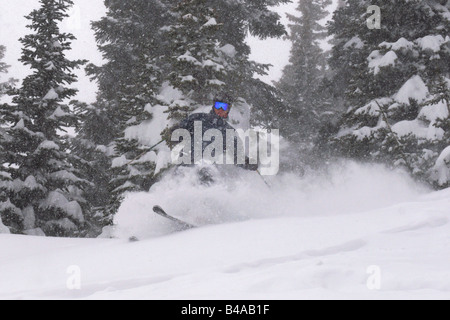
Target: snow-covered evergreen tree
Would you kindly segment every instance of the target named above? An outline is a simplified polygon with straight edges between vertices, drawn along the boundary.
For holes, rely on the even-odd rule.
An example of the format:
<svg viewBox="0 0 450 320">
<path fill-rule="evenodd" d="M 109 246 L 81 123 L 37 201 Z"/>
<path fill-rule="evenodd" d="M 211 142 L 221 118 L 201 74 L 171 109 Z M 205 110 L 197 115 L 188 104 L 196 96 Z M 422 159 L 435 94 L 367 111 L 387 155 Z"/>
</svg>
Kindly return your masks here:
<svg viewBox="0 0 450 320">
<path fill-rule="evenodd" d="M 65 101 L 75 95 L 77 90 L 67 87 L 77 80 L 72 70 L 82 65 L 83 61 L 70 61 L 65 56 L 65 52 L 70 49 L 71 41 L 75 39 L 73 35 L 61 32 L 58 25 L 67 15 L 66 13 L 73 3 L 69 0 L 40 0 L 40 8 L 31 12 L 27 18 L 30 22 L 28 28 L 33 32 L 19 40 L 23 46 L 21 62 L 32 69 L 32 74 L 24 79 L 21 87 L 10 92 L 12 103 L 1 106 L 0 113 L 7 126 L 5 139 L 1 141 L 7 175 L 1 186 L 4 195 L 0 206 L 0 215 L 5 225 L 9 226 L 12 232 L 56 236 L 81 236 L 89 217 L 82 189 L 88 182 L 77 177 L 77 172 L 72 163 L 72 158 L 68 151 L 68 142 L 62 135 L 64 128 L 76 124 L 76 118 Z"/>
<path fill-rule="evenodd" d="M 214 8 L 217 15 L 217 22 L 223 26 L 219 31 L 221 44 L 233 46 L 236 51 L 235 60 L 241 64 L 237 78 L 233 79 L 236 101 L 242 101 L 241 105 L 235 104 L 234 114 L 241 112 L 246 113 L 249 105 L 251 110 L 250 117 L 253 125 L 283 130 L 280 121 L 280 116 L 284 111 L 284 106 L 278 93 L 273 86 L 267 84 L 256 78 L 267 73 L 269 65 L 260 64 L 250 60 L 249 55 L 251 50 L 246 41 L 248 34 L 264 39 L 269 38 L 278 38 L 286 35 L 286 29 L 280 21 L 280 15 L 273 11 L 270 7 L 289 2 L 289 0 L 265 0 L 255 1 L 247 0 L 238 2 L 231 0 L 217 1 L 209 0 L 210 6 Z"/>
<path fill-rule="evenodd" d="M 99 99 L 108 104 L 109 112 L 122 123 L 126 123 L 140 111 L 147 103 L 145 92 L 152 89 L 144 90 L 145 86 L 153 87 L 151 83 L 143 83 L 148 78 L 143 78 L 145 67 L 151 60 L 164 55 L 164 40 L 161 35 L 160 29 L 171 22 L 169 13 L 170 1 L 145 0 L 122 1 L 118 0 L 106 0 L 105 4 L 107 8 L 106 16 L 99 20 L 92 23 L 99 49 L 105 59 L 106 63 L 99 67 L 90 64 L 87 69 L 89 74 L 96 80 L 99 86 Z M 110 137 L 112 141 L 116 137 Z M 137 107 L 139 111 L 135 112 Z"/>
<path fill-rule="evenodd" d="M 6 49 L 5 47 L 0 45 L 0 78 L 2 74 L 6 74 L 8 71 L 9 66 L 4 62 L 3 63 L 4 56 Z M 0 82 L 0 97 L 2 97 L 6 92 L 11 81 L 7 81 L 9 82 Z M 0 141 L 2 139 L 3 139 L 4 132 L 4 128 L 1 127 L 1 126 L 4 122 L 3 117 L 0 118 Z M 0 163 L 2 166 L 3 162 L 1 156 L 2 153 L 0 148 Z M 0 169 L 1 171 L 1 166 Z"/>
<path fill-rule="evenodd" d="M 101 176 L 111 176 L 107 191 L 111 196 L 105 209 L 107 217 L 112 217 L 120 204 L 122 194 L 127 191 L 146 190 L 154 177 L 156 165 L 153 151 L 149 150 L 153 138 L 157 141 L 162 140 L 158 133 L 154 137 L 144 137 L 138 132 L 141 125 L 152 121 L 154 110 L 159 104 L 158 96 L 162 83 L 162 77 L 164 66 L 162 59 L 167 49 L 167 45 L 162 29 L 171 23 L 172 19 L 170 8 L 176 1 L 142 0 L 124 1 L 110 0 L 105 2 L 108 11 L 105 17 L 93 23 L 95 33 L 99 48 L 106 62 L 102 67 L 89 66 L 88 71 L 99 84 L 99 92 L 98 101 L 93 107 L 98 109 L 101 105 L 101 110 L 92 110 L 87 111 L 94 119 L 103 114 L 113 126 L 110 130 L 102 131 L 102 136 L 95 138 L 83 137 L 90 141 L 91 145 L 96 145 L 100 140 L 102 145 L 115 150 L 111 156 L 111 164 L 104 167 Z M 90 158 L 95 158 L 94 153 Z M 104 188 L 103 184 L 98 188 Z"/>
<path fill-rule="evenodd" d="M 448 104 L 442 97 L 448 96 L 448 80 L 450 76 L 450 27 L 449 12 L 450 4 L 446 1 L 371 1 L 349 0 L 348 5 L 337 11 L 330 29 L 338 42 L 333 51 L 331 63 L 336 72 L 336 80 L 345 84 L 347 105 L 349 109 L 343 120 L 337 140 L 341 152 L 346 156 L 362 159 L 384 161 L 392 165 L 406 167 L 413 175 L 431 182 L 432 171 L 443 145 L 448 145 L 448 135 L 445 123 L 449 116 Z M 369 14 L 364 14 L 369 5 L 378 5 L 382 12 L 381 30 L 371 30 L 365 25 Z"/>
<path fill-rule="evenodd" d="M 326 55 L 321 46 L 321 41 L 325 39 L 327 35 L 325 27 L 319 23 L 328 15 L 326 8 L 331 4 L 331 0 L 303 0 L 298 3 L 297 11 L 300 15 L 287 14 L 290 22 L 290 34 L 287 38 L 293 43 L 290 55 L 290 63 L 284 68 L 282 77 L 277 84 L 286 101 L 288 111 L 285 115 L 286 119 L 283 119 L 284 129 L 287 138 L 294 141 L 311 142 L 315 139 L 325 115 L 329 115 L 328 106 L 322 85 L 326 74 Z"/>
<path fill-rule="evenodd" d="M 450 110 L 450 76 L 448 77 L 441 76 L 436 82 L 432 92 L 433 99 L 426 104 L 433 106 L 437 109 L 440 108 L 441 114 L 436 116 L 436 121 L 435 126 L 443 134 L 440 140 L 436 141 L 436 145 L 434 145 L 435 150 L 440 153 L 431 171 L 431 180 L 434 185 L 439 188 L 443 188 L 450 187 Z M 447 110 L 443 109 L 444 105 L 447 106 Z"/>
<path fill-rule="evenodd" d="M 80 121 L 76 127 L 77 136 L 71 139 L 71 152 L 75 157 L 76 161 L 75 165 L 80 173 L 80 177 L 93 183 L 85 188 L 86 199 L 92 209 L 92 224 L 89 235 L 95 236 L 101 232 L 101 228 L 110 222 L 104 211 L 105 207 L 110 203 L 109 183 L 112 177 L 109 169 L 111 166 L 111 157 L 114 153 L 114 149 L 110 142 L 110 135 L 114 135 L 116 129 L 114 121 L 104 105 L 97 103 L 90 105 L 84 103 L 74 102 L 73 107 Z"/>
<path fill-rule="evenodd" d="M 10 215 L 6 208 L 9 204 L 8 190 L 5 186 L 11 179 L 10 174 L 6 171 L 4 166 L 6 161 L 4 156 L 5 154 L 4 149 L 2 143 L 7 137 L 5 133 L 5 122 L 2 116 L 0 114 L 0 205 L 1 203 L 0 210 L 6 210 L 5 217 Z M 0 76 L 7 73 L 9 67 L 3 60 L 6 49 L 4 46 L 0 46 Z M 9 82 L 0 82 L 0 97 L 6 93 L 8 86 Z M 3 225 L 2 221 L 2 217 L 0 214 L 0 233 L 1 233 L 9 229 Z"/>
<path fill-rule="evenodd" d="M 254 76 L 264 74 L 269 66 L 256 63 L 249 59 L 250 49 L 245 40 L 249 32 L 254 35 L 262 38 L 273 37 L 279 37 L 285 34 L 284 28 L 279 21 L 279 15 L 271 11 L 267 6 L 282 3 L 287 1 L 261 1 L 257 4 L 253 1 L 224 1 L 193 0 L 179 2 L 174 11 L 179 20 L 167 31 L 168 36 L 172 41 L 172 53 L 169 58 L 169 63 L 172 67 L 170 74 L 171 85 L 182 92 L 182 98 L 175 101 L 170 107 L 170 117 L 177 120 L 195 110 L 208 110 L 211 106 L 215 95 L 220 92 L 229 95 L 234 102 L 234 109 L 231 116 L 234 123 L 243 127 L 248 126 L 251 106 L 255 106 L 254 119 L 259 124 L 274 123 L 275 108 L 281 105 L 273 87 L 266 85 L 261 80 L 256 80 Z"/>
<path fill-rule="evenodd" d="M 256 1 L 248 0 L 240 1 L 228 0 L 220 1 L 208 0 L 209 6 L 215 9 L 218 23 L 222 25 L 219 32 L 220 41 L 222 45 L 231 45 L 236 51 L 235 60 L 242 64 L 237 78 L 233 80 L 236 90 L 233 95 L 237 101 L 242 101 L 236 104 L 231 116 L 243 117 L 237 113 L 247 114 L 249 105 L 251 110 L 250 116 L 251 124 L 269 128 L 283 129 L 280 122 L 281 115 L 284 111 L 284 105 L 279 94 L 273 86 L 266 84 L 258 79 L 258 75 L 264 75 L 270 66 L 253 62 L 248 58 L 251 50 L 246 41 L 248 34 L 262 39 L 271 38 L 277 38 L 286 35 L 286 31 L 280 20 L 280 16 L 270 8 L 290 1 L 288 0 L 264 0 Z"/>
<path fill-rule="evenodd" d="M 331 55 L 329 59 L 329 64 L 333 72 L 333 79 L 332 84 L 335 88 L 335 91 L 345 98 L 347 104 L 360 103 L 360 101 L 352 101 L 352 91 L 360 92 L 351 86 L 352 82 L 356 82 L 362 70 L 365 70 L 367 63 L 367 56 L 371 53 L 370 47 L 376 46 L 385 40 L 385 35 L 381 34 L 379 30 L 369 30 L 366 25 L 366 18 L 365 14 L 369 5 L 369 1 L 363 0 L 348 0 L 340 2 L 340 6 L 334 13 L 333 17 L 328 26 L 328 31 L 332 38 L 333 47 Z"/>
<path fill-rule="evenodd" d="M 169 118 L 177 121 L 181 120 L 194 111 L 205 106 L 210 106 L 216 95 L 221 91 L 231 92 L 230 79 L 236 72 L 237 65 L 233 60 L 237 50 L 232 46 L 221 46 L 219 30 L 224 26 L 217 21 L 217 15 L 213 7 L 209 7 L 206 0 L 186 0 L 179 2 L 174 11 L 179 20 L 166 32 L 171 44 L 168 53 L 168 64 L 171 68 L 168 78 L 172 87 L 182 92 L 183 98 L 176 101 L 169 108 Z"/>
</svg>

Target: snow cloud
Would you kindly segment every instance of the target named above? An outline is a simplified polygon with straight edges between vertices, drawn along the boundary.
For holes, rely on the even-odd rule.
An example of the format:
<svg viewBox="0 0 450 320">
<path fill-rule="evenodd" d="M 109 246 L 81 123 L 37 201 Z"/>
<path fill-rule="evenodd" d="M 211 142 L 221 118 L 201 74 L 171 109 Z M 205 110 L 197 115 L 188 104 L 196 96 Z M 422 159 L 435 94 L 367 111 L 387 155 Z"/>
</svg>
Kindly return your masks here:
<svg viewBox="0 0 450 320">
<path fill-rule="evenodd" d="M 112 231 L 114 236 L 126 238 L 133 236 L 144 238 L 158 236 L 173 232 L 173 223 L 152 213 L 153 206 L 160 205 L 169 213 L 190 223 L 202 226 L 213 224 L 229 223 L 247 220 L 289 216 L 329 216 L 363 212 L 369 210 L 373 210 L 406 201 L 413 200 L 426 189 L 413 181 L 406 173 L 399 171 L 393 172 L 380 165 L 364 165 L 351 162 L 337 165 L 330 169 L 328 174 L 319 175 L 315 174 L 301 178 L 292 174 L 287 174 L 266 178 L 273 187 L 269 188 L 256 173 L 243 171 L 237 167 L 225 172 L 213 171 L 216 182 L 210 185 L 202 184 L 198 178 L 198 168 L 180 168 L 154 185 L 148 193 L 129 193 L 115 218 L 116 228 Z"/>
</svg>

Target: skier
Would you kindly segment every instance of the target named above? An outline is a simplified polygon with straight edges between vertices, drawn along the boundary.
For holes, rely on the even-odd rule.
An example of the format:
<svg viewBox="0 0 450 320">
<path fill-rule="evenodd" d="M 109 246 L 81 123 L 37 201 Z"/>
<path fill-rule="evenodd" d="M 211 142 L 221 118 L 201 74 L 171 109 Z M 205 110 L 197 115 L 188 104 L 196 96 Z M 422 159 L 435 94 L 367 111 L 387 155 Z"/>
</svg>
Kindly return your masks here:
<svg viewBox="0 0 450 320">
<path fill-rule="evenodd" d="M 236 133 L 236 129 L 231 126 L 227 121 L 232 107 L 232 100 L 226 95 L 215 98 L 211 113 L 199 113 L 191 115 L 172 128 L 171 131 L 172 132 L 178 129 L 185 129 L 191 134 L 191 151 L 192 163 L 195 163 L 194 158 L 194 149 L 196 143 L 202 143 L 201 149 L 202 151 L 202 155 L 209 143 L 202 141 L 195 141 L 194 132 L 196 123 L 201 122 L 202 128 L 202 138 L 206 132 L 211 129 L 217 129 L 222 133 L 223 141 L 223 154 L 226 155 L 227 145 L 227 134 L 231 134 L 226 130 L 231 130 L 231 132 Z M 234 144 L 234 165 L 250 171 L 258 171 L 258 164 L 251 164 L 249 158 L 245 157 L 245 164 L 239 164 L 237 160 L 238 148 L 238 135 L 235 133 Z"/>
<path fill-rule="evenodd" d="M 238 142 L 238 136 L 235 129 L 227 122 L 232 106 L 232 100 L 225 95 L 215 99 L 214 104 L 210 113 L 202 113 L 192 114 L 175 126 L 166 131 L 171 134 L 178 129 L 184 129 L 189 132 L 191 139 L 191 165 L 195 164 L 194 160 L 195 146 L 196 143 L 202 143 L 200 147 L 203 154 L 209 142 L 203 142 L 203 137 L 206 132 L 211 129 L 215 129 L 219 130 L 223 137 L 223 155 L 225 158 L 227 151 L 227 145 L 225 137 L 232 132 L 234 133 L 234 165 L 250 171 L 258 171 L 258 164 L 250 164 L 250 159 L 246 156 L 244 164 L 239 164 L 237 160 Z M 225 177 L 220 175 L 219 170 L 210 170 L 213 168 L 200 166 L 197 172 L 201 184 L 209 186 Z M 179 231 L 195 228 L 195 224 L 188 223 L 165 212 L 161 206 L 155 205 L 153 211 L 157 214 L 174 222 Z M 202 141 L 195 141 L 195 132 L 200 122 L 202 126 Z M 184 169 L 186 165 L 176 167 L 175 171 Z M 133 237 L 129 241 L 138 241 L 137 237 Z M 214 172 L 219 176 L 215 176 Z M 170 139 L 170 142 L 175 142 Z M 228 169 L 227 172 L 226 176 L 228 176 Z"/>
</svg>

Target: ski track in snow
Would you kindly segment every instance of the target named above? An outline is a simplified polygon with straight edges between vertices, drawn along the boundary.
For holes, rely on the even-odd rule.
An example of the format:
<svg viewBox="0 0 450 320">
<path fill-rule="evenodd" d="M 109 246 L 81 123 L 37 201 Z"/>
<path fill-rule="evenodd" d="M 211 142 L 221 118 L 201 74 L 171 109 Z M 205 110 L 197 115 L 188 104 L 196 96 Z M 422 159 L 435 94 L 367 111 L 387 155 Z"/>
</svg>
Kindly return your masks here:
<svg viewBox="0 0 450 320">
<path fill-rule="evenodd" d="M 232 299 L 352 299 L 450 299 L 450 190 L 444 190 L 407 202 L 372 211 L 328 216 L 281 217 L 261 219 L 210 226 L 132 243 L 122 240 L 92 239 L 58 239 L 5 235 L 0 235 L 0 299 Z M 79 265 L 81 272 L 81 290 L 68 290 L 66 286 L 68 266 Z M 367 287 L 367 268 L 373 265 L 379 266 L 381 273 L 381 290 L 370 291 Z"/>
</svg>

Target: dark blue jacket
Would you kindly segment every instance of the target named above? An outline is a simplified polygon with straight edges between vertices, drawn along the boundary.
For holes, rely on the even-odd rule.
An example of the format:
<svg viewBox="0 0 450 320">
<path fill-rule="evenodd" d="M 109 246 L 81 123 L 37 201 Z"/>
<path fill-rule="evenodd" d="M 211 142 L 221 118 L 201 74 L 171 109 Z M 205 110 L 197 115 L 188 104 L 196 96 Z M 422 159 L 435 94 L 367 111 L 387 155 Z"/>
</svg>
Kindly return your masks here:
<svg viewBox="0 0 450 320">
<path fill-rule="evenodd" d="M 185 129 L 190 132 L 192 145 L 191 148 L 192 163 L 194 163 L 194 147 L 195 143 L 194 138 L 194 134 L 195 122 L 202 122 L 202 137 L 204 136 L 205 132 L 211 129 L 215 129 L 219 130 L 222 134 L 223 138 L 223 147 L 224 153 L 226 153 L 227 145 L 226 138 L 227 134 L 227 130 L 235 130 L 226 120 L 218 116 L 212 111 L 209 113 L 202 113 L 194 114 L 183 120 L 174 129 Z M 240 139 L 235 136 L 234 147 L 234 156 L 235 154 L 234 164 L 245 169 L 255 171 L 258 169 L 258 165 L 253 165 L 249 164 L 249 160 L 247 156 L 244 165 L 237 165 L 237 149 L 238 143 L 237 139 Z M 202 155 L 206 147 L 212 142 L 203 142 L 202 149 Z"/>
</svg>

